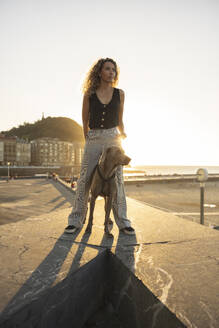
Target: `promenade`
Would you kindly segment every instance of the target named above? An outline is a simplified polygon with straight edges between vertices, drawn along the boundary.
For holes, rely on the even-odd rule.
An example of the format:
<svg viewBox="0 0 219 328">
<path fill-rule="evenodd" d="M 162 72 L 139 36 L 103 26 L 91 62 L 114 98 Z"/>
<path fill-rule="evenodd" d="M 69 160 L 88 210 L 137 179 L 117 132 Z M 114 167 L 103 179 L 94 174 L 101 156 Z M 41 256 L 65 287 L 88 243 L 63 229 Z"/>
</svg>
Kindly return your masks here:
<svg viewBox="0 0 219 328">
<path fill-rule="evenodd" d="M 74 235 L 67 235 L 63 233 L 73 201 L 73 193 L 58 182 L 41 179 L 17 180 L 0 184 L 1 203 L 0 236 L 0 256 L 1 260 L 0 283 L 0 309 L 2 313 L 0 317 L 0 327 L 11 327 L 9 322 L 11 317 L 15 316 L 20 323 L 15 327 L 34 327 L 27 325 L 28 317 L 22 307 L 37 299 L 47 290 L 51 290 L 61 282 L 107 249 L 111 250 L 122 262 L 148 289 L 153 296 L 159 300 L 152 306 L 147 304 L 147 299 L 141 299 L 142 308 L 146 308 L 144 312 L 153 311 L 151 327 L 178 327 L 217 328 L 219 324 L 219 269 L 219 232 L 215 230 L 181 218 L 175 215 L 147 205 L 128 197 L 128 215 L 131 219 L 136 232 L 135 236 L 127 236 L 120 233 L 114 222 L 112 230 L 114 239 L 107 239 L 104 234 L 104 219 L 103 202 L 101 198 L 97 200 L 94 215 L 94 222 L 92 234 L 85 234 L 86 225 Z M 173 315 L 178 324 L 164 325 L 167 311 Z M 138 327 L 148 327 L 139 322 Z M 47 327 L 39 324 L 35 327 Z"/>
<path fill-rule="evenodd" d="M 50 213 L 54 211 L 70 207 L 72 200 L 72 194 L 66 191 L 62 188 L 60 192 L 57 185 L 57 188 L 53 188 L 51 184 L 45 179 L 25 179 L 23 180 L 11 180 L 8 184 L 5 180 L 0 182 L 0 224 L 6 224 L 26 219 L 31 217 L 33 220 L 33 218 L 45 213 Z"/>
<path fill-rule="evenodd" d="M 175 215 L 188 220 L 198 223 L 200 223 L 200 183 L 194 180 L 193 181 L 177 180 L 168 180 L 164 179 L 156 182 L 146 181 L 145 184 L 136 182 L 133 184 L 126 183 L 125 187 L 126 191 L 126 195 L 142 202 L 147 205 Z M 219 230 L 219 181 L 214 181 L 210 180 L 205 183 L 204 194 L 204 224 L 209 227 L 213 227 Z"/>
</svg>

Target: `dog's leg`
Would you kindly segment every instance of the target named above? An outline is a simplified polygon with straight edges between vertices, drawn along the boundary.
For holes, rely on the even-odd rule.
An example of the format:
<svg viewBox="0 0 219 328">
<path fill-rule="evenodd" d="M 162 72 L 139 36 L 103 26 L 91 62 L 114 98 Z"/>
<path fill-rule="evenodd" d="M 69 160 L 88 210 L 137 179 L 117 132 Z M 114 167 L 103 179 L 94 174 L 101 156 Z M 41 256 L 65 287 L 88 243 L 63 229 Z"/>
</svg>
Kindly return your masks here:
<svg viewBox="0 0 219 328">
<path fill-rule="evenodd" d="M 112 206 L 112 201 L 113 199 L 111 195 L 109 197 L 105 197 L 105 223 L 104 221 L 105 228 L 104 230 L 107 236 L 107 237 L 112 238 L 113 238 L 113 235 L 110 233 L 109 228 L 109 218 Z"/>
<path fill-rule="evenodd" d="M 95 205 L 96 197 L 92 196 L 91 195 L 90 204 L 90 211 L 88 224 L 86 229 L 86 233 L 87 232 L 91 233 L 92 229 L 93 219 L 93 214 Z"/>
<path fill-rule="evenodd" d="M 107 196 L 104 196 L 105 204 L 105 212 L 106 214 L 107 207 L 106 203 L 107 205 Z M 113 225 L 113 222 L 111 218 L 109 217 L 108 223 L 111 225 Z"/>
<path fill-rule="evenodd" d="M 83 224 L 85 224 L 88 210 L 88 206 L 87 205 L 85 216 L 84 214 Z"/>
</svg>

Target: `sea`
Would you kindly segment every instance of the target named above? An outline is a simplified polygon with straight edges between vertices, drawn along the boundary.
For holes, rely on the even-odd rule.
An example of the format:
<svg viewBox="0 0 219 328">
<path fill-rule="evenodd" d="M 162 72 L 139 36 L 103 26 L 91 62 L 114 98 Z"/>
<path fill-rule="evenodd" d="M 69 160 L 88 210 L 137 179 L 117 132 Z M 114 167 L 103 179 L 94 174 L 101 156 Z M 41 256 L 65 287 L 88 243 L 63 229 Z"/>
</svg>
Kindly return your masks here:
<svg viewBox="0 0 219 328">
<path fill-rule="evenodd" d="M 177 174 L 178 175 L 195 174 L 199 168 L 203 168 L 207 169 L 208 173 L 211 174 L 219 174 L 219 166 L 201 166 L 203 165 L 197 166 L 149 166 L 139 165 L 132 168 L 137 169 L 144 171 L 146 175 L 173 175 Z"/>
</svg>

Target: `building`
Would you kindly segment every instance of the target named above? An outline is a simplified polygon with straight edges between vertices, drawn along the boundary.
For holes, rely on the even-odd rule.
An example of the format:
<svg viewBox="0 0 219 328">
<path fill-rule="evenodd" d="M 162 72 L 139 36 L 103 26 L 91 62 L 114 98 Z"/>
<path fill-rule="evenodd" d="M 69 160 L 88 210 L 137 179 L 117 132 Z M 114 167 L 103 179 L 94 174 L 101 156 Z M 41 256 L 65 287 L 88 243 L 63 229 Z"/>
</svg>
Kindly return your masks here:
<svg viewBox="0 0 219 328">
<path fill-rule="evenodd" d="M 6 165 L 9 163 L 11 164 L 9 165 L 25 166 L 29 165 L 31 161 L 31 147 L 30 143 L 24 140 L 18 138 L 14 136 L 12 137 L 6 137 L 5 135 L 1 134 L 0 135 L 0 165 Z"/>
<path fill-rule="evenodd" d="M 31 161 L 32 165 L 49 166 L 70 166 L 74 165 L 76 166 L 81 164 L 83 153 L 83 143 L 75 143 L 64 141 L 62 141 L 57 138 L 48 138 L 44 137 L 46 138 L 41 138 L 31 141 Z"/>
<path fill-rule="evenodd" d="M 19 140 L 21 141 L 17 141 L 16 146 L 16 159 L 17 165 L 22 166 L 30 165 L 31 161 L 31 144 L 27 142 L 23 141 Z"/>
<path fill-rule="evenodd" d="M 79 165 L 80 166 L 82 162 L 84 151 L 84 145 L 83 143 L 75 142 L 74 144 L 75 160 L 74 164 L 77 165 Z"/>
<path fill-rule="evenodd" d="M 0 163 L 3 163 L 4 159 L 4 143 L 2 139 L 0 137 Z"/>
</svg>

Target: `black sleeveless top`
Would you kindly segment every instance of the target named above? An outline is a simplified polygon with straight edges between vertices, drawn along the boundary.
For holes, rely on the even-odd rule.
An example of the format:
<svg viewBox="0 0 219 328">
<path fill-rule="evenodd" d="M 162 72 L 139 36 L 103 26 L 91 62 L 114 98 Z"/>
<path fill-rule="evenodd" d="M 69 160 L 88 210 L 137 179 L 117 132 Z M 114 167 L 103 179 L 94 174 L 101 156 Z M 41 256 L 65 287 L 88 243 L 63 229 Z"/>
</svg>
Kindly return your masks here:
<svg viewBox="0 0 219 328">
<path fill-rule="evenodd" d="M 119 116 L 120 96 L 119 89 L 115 88 L 114 88 L 112 97 L 111 101 L 107 104 L 102 104 L 98 98 L 96 93 L 92 94 L 89 99 L 89 128 L 92 129 L 107 129 L 115 127 L 119 125 Z"/>
</svg>

